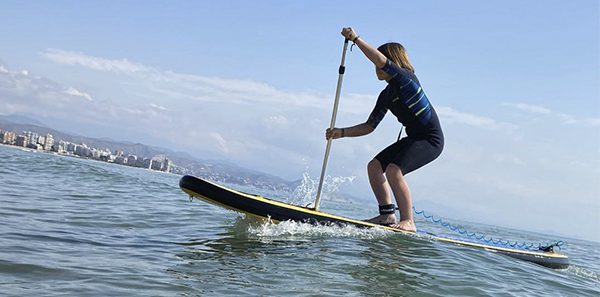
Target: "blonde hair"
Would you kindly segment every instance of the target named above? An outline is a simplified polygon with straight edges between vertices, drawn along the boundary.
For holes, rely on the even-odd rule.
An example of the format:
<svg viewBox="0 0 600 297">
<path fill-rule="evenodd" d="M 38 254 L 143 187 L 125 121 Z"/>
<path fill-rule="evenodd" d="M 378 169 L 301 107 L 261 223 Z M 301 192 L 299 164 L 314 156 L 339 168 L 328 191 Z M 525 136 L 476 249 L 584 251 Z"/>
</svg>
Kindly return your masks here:
<svg viewBox="0 0 600 297">
<path fill-rule="evenodd" d="M 399 43 L 393 42 L 389 42 L 391 43 L 386 43 L 380 46 L 378 49 L 381 53 L 397 65 L 403 68 L 411 70 L 414 74 L 415 71 L 409 60 L 407 52 L 403 46 Z"/>
</svg>

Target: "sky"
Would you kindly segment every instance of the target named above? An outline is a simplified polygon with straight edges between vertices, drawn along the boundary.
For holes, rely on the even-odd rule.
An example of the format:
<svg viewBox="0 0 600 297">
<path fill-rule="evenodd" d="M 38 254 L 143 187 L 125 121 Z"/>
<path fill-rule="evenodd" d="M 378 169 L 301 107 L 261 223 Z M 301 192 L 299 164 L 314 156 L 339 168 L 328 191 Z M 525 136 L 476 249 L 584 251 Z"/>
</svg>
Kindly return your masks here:
<svg viewBox="0 0 600 297">
<path fill-rule="evenodd" d="M 329 126 L 343 45 L 342 27 L 352 26 L 361 38 L 374 46 L 391 41 L 403 43 L 425 91 L 439 114 L 447 143 L 439 159 L 406 177 L 416 206 L 453 218 L 534 231 L 547 231 L 600 242 L 600 2 L 592 1 L 508 1 L 368 1 L 215 1 L 0 1 L 0 114 L 30 115 L 57 129 L 88 136 L 140 142 L 190 153 L 202 159 L 223 160 L 290 180 L 300 180 L 305 173 L 318 180 L 325 150 L 324 130 Z M 381 150 L 396 140 L 401 126 L 390 112 L 376 131 L 365 137 L 334 140 L 328 164 L 328 175 L 356 178 L 339 190 L 376 203 L 367 181 L 366 164 Z M 349 126 L 365 122 L 386 82 L 377 81 L 374 67 L 356 47 L 347 57 L 337 127 Z"/>
</svg>

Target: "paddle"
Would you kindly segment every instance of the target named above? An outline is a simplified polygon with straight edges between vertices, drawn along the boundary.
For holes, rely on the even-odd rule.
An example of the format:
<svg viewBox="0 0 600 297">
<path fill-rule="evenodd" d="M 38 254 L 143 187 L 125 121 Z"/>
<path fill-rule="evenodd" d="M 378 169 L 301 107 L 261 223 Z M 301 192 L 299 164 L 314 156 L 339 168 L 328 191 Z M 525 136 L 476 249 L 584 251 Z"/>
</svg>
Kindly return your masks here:
<svg viewBox="0 0 600 297">
<path fill-rule="evenodd" d="M 339 73 L 333 111 L 331 120 L 330 129 L 334 129 L 336 119 L 339 101 L 344 71 L 345 73 L 345 59 L 349 40 L 346 38 L 344 42 L 343 53 L 342 52 L 341 64 L 339 68 Z M 326 150 L 324 159 L 319 183 L 317 192 L 315 205 L 314 210 L 318 211 L 319 204 L 322 187 L 326 170 L 329 153 L 330 152 L 332 137 L 327 142 Z"/>
</svg>

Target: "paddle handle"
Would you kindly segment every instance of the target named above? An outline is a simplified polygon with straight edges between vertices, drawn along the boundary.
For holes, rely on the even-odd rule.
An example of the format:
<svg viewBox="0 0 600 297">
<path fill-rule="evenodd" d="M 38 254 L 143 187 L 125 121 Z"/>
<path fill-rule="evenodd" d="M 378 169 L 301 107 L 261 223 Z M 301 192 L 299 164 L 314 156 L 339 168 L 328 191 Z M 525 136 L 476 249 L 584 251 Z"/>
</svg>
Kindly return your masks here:
<svg viewBox="0 0 600 297">
<path fill-rule="evenodd" d="M 333 111 L 330 125 L 330 129 L 333 129 L 335 126 L 336 118 L 339 104 L 339 100 L 342 86 L 343 76 L 345 72 L 345 61 L 348 44 L 349 39 L 345 39 L 344 44 L 340 67 L 339 68 L 339 74 L 338 78 Z M 322 168 L 320 179 L 318 187 L 317 192 L 314 210 L 318 211 L 324 179 L 329 155 L 331 146 L 332 138 L 328 139 Z"/>
</svg>

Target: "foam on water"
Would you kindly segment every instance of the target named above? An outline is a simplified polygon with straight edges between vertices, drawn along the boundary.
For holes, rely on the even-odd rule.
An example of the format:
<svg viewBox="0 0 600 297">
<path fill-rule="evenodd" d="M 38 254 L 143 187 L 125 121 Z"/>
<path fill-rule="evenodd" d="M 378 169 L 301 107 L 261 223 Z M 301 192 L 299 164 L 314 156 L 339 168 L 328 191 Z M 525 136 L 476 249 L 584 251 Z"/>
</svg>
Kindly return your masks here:
<svg viewBox="0 0 600 297">
<path fill-rule="evenodd" d="M 379 239 L 394 235 L 394 232 L 379 228 L 359 228 L 351 225 L 341 226 L 333 224 L 331 225 L 316 225 L 291 221 L 284 221 L 279 223 L 275 223 L 271 220 L 260 220 L 250 217 L 238 217 L 235 223 L 236 229 L 243 229 L 251 235 L 267 241 L 277 239 L 294 239 L 324 237 L 338 237 L 368 239 Z"/>
<path fill-rule="evenodd" d="M 566 271 L 575 275 L 593 280 L 598 281 L 600 281 L 600 278 L 598 274 L 594 272 L 574 265 L 570 265 L 566 270 Z"/>
</svg>

